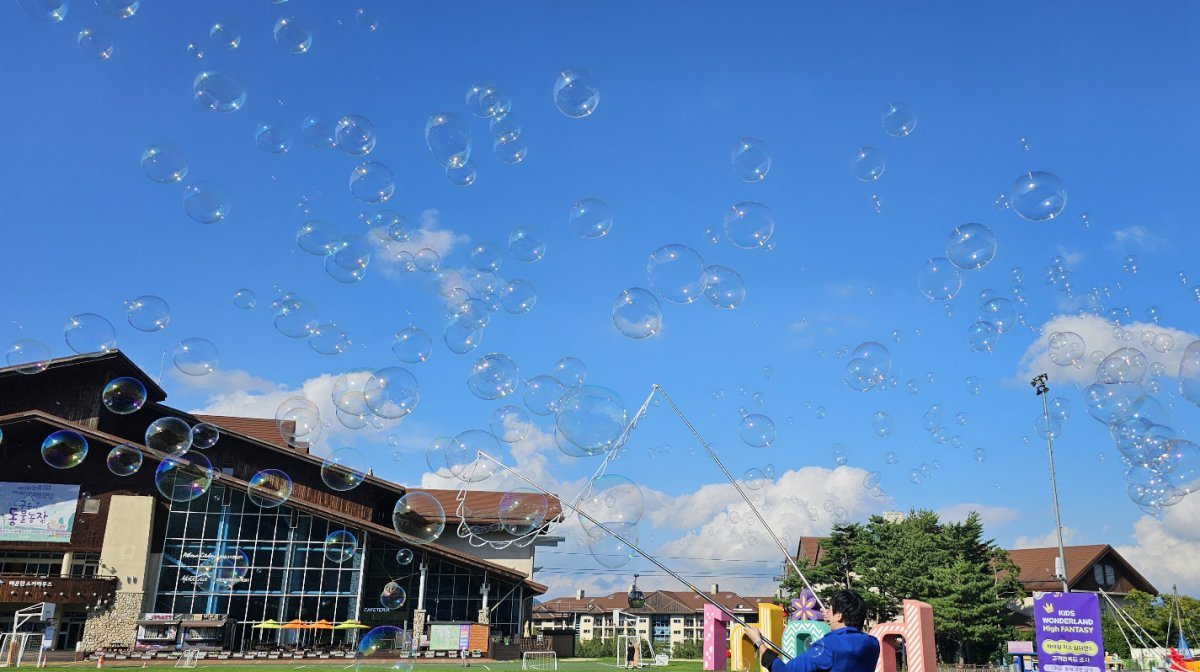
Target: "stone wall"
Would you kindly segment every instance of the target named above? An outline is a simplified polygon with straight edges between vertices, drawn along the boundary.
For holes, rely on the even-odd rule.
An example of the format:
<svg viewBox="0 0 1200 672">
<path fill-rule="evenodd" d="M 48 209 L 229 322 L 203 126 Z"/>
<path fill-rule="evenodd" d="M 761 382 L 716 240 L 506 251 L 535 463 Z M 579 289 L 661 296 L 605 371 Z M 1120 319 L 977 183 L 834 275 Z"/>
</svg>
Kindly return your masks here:
<svg viewBox="0 0 1200 672">
<path fill-rule="evenodd" d="M 136 622 L 140 616 L 144 593 L 120 591 L 115 594 L 112 608 L 100 611 L 90 612 L 86 619 L 81 640 L 83 651 L 94 651 L 106 646 L 118 643 L 129 646 L 134 644 L 136 636 Z"/>
</svg>

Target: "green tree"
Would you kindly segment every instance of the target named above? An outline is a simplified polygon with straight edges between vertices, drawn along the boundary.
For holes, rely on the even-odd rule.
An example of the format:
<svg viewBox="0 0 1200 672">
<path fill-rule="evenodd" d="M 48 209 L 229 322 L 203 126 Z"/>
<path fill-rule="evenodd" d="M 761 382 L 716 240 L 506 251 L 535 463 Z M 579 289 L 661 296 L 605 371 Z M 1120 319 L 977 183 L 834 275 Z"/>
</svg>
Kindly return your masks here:
<svg viewBox="0 0 1200 672">
<path fill-rule="evenodd" d="M 822 542 L 823 559 L 805 573 L 825 599 L 841 587 L 854 587 L 865 599 L 872 622 L 881 622 L 897 617 L 904 599 L 918 599 L 933 605 L 939 655 L 945 661 L 983 663 L 995 658 L 1004 642 L 1013 637 L 1013 628 L 1006 624 L 1011 616 L 1010 606 L 1023 596 L 1017 579 L 1018 573 L 1005 551 L 983 537 L 983 526 L 974 512 L 962 523 L 944 523 L 930 510 L 913 510 L 902 522 L 892 523 L 876 515 L 866 522 L 834 527 L 828 540 Z M 798 576 L 790 575 L 783 581 L 783 589 L 796 593 L 804 586 Z"/>
</svg>

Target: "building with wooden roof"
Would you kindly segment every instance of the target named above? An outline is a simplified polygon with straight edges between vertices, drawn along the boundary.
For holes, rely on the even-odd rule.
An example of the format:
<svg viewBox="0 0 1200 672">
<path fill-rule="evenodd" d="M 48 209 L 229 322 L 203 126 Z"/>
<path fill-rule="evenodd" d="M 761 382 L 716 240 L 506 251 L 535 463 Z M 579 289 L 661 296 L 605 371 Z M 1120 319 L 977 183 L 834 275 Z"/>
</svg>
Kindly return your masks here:
<svg viewBox="0 0 1200 672">
<path fill-rule="evenodd" d="M 477 549 L 455 534 L 461 519 L 484 539 L 502 539 L 498 510 L 501 493 L 471 492 L 460 517 L 456 490 L 426 490 L 439 504 L 416 514 L 431 525 L 445 518 L 444 532 L 431 544 L 414 544 L 393 527 L 393 507 L 402 495 L 414 491 L 367 472 L 356 487 L 337 492 L 322 482 L 322 459 L 284 441 L 274 420 L 193 415 L 166 405 L 166 392 L 122 353 L 114 351 L 52 360 L 43 367 L 0 367 L 0 611 L 0 621 L 11 622 L 14 610 L 43 602 L 58 605 L 51 622 L 25 625 L 43 631 L 52 648 L 96 650 L 106 647 L 240 648 L 264 637 L 290 637 L 294 630 L 265 631 L 254 626 L 273 621 L 360 621 L 367 626 L 408 624 L 420 633 L 427 622 L 485 623 L 495 635 L 519 636 L 531 619 L 533 597 L 547 590 L 532 579 L 535 544 L 498 550 L 487 544 Z M 218 426 L 221 436 L 211 448 L 171 456 L 145 445 L 146 426 L 163 417 Z M 111 412 L 101 403 L 102 388 L 118 377 L 134 377 L 146 387 L 147 398 L 140 410 L 124 415 Z M 276 507 L 247 495 L 252 477 L 267 467 L 285 472 L 292 482 L 290 496 Z M 44 440 L 59 431 L 84 442 L 83 457 L 66 467 L 43 458 Z M 182 498 L 159 475 L 174 459 L 187 461 L 187 472 L 203 487 Z M 141 456 L 140 468 L 126 476 L 110 470 L 106 458 L 115 446 L 133 447 Z M 556 500 L 549 498 L 546 522 L 561 515 Z M 354 630 L 338 630 L 330 636 L 351 639 Z"/>
</svg>

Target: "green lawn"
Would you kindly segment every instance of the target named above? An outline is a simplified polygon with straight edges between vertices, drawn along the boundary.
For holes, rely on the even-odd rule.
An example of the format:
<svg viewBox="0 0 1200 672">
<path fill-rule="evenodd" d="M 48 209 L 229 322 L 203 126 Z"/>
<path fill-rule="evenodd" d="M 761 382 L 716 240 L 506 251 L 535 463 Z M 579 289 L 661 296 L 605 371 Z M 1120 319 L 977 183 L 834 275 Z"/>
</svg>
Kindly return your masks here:
<svg viewBox="0 0 1200 672">
<path fill-rule="evenodd" d="M 250 664 L 227 662 L 211 662 L 199 661 L 195 669 L 205 669 L 222 672 L 279 672 L 301 670 L 324 669 L 328 670 L 357 669 L 369 672 L 404 671 L 408 666 L 393 665 L 393 661 L 366 661 L 357 667 L 353 660 L 285 660 Z M 613 661 L 569 659 L 558 661 L 559 672 L 619 672 Z M 498 672 L 521 672 L 520 660 L 500 662 L 471 661 L 471 671 Z M 162 671 L 175 669 L 172 662 L 151 664 L 143 668 L 141 661 L 107 661 L 104 669 L 141 669 Z M 697 660 L 672 662 L 666 667 L 644 667 L 643 672 L 699 672 L 702 663 Z M 449 672 L 460 669 L 457 662 L 413 662 L 412 667 L 415 672 Z M 81 663 L 51 664 L 51 667 L 95 668 L 95 661 L 86 661 Z"/>
</svg>

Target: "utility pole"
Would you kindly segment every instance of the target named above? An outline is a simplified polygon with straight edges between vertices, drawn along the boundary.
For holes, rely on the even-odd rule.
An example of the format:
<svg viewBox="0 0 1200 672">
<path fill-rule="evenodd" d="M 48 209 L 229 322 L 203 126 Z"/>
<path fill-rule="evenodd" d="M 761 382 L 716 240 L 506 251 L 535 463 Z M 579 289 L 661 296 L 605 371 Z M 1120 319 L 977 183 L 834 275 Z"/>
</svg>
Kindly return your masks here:
<svg viewBox="0 0 1200 672">
<path fill-rule="evenodd" d="M 1063 538 L 1063 529 L 1057 487 L 1052 441 L 1052 434 L 1049 430 L 1050 424 L 1047 396 L 1049 389 L 1047 385 L 1048 375 L 1044 373 L 1032 379 L 1031 384 L 1042 401 L 1044 425 L 1046 429 L 1046 438 L 1049 460 L 1049 467 L 1059 555 L 1056 569 L 1056 577 L 1062 581 L 1064 594 L 1069 591 L 1065 559 L 1065 550 Z"/>
</svg>

